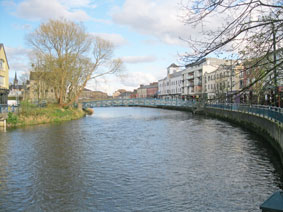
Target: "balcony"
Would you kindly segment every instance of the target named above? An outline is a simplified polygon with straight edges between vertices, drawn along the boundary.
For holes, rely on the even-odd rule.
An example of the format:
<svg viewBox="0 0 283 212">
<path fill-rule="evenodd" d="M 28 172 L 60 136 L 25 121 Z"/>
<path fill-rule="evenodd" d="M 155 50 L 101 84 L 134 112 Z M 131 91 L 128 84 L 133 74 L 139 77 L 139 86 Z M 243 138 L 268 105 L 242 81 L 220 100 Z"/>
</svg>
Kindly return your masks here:
<svg viewBox="0 0 283 212">
<path fill-rule="evenodd" d="M 195 77 L 202 77 L 202 72 L 201 72 L 197 71 L 199 72 L 195 72 Z"/>
<path fill-rule="evenodd" d="M 197 78 L 194 82 L 194 85 L 201 86 L 202 85 L 202 81 L 198 79 Z"/>
<path fill-rule="evenodd" d="M 194 82 L 192 81 L 188 81 L 188 85 L 186 86 L 191 87 L 195 86 L 194 85 Z"/>
<path fill-rule="evenodd" d="M 186 79 L 194 79 L 194 75 L 190 74 L 189 73 L 186 77 Z"/>
<path fill-rule="evenodd" d="M 202 86 L 195 86 L 194 88 L 194 92 L 197 93 L 201 93 L 202 91 Z"/>
<path fill-rule="evenodd" d="M 190 95 L 194 94 L 194 88 L 192 87 L 189 88 L 189 93 Z"/>
</svg>

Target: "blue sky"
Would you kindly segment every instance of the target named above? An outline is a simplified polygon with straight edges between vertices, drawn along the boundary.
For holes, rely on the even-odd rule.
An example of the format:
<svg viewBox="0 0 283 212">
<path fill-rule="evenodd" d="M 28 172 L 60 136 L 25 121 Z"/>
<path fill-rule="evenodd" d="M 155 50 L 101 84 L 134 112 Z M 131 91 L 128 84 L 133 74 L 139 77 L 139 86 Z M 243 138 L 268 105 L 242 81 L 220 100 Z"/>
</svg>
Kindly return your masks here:
<svg viewBox="0 0 283 212">
<path fill-rule="evenodd" d="M 29 70 L 29 48 L 25 40 L 25 36 L 39 26 L 43 22 L 49 19 L 64 18 L 74 21 L 83 23 L 86 28 L 87 32 L 92 33 L 110 41 L 116 46 L 115 51 L 115 57 L 123 58 L 125 69 L 121 76 L 108 76 L 88 83 L 87 87 L 96 90 L 101 90 L 111 94 L 117 89 L 122 88 L 129 90 L 136 88 L 141 84 L 147 84 L 162 78 L 166 76 L 166 68 L 172 63 L 178 63 L 179 55 L 189 50 L 185 43 L 179 37 L 185 38 L 191 34 L 192 30 L 183 24 L 180 17 L 181 13 L 179 0 L 0 0 L 0 20 L 1 32 L 0 43 L 4 44 L 10 67 L 10 79 L 13 79 L 15 71 L 20 75 L 26 75 Z"/>
</svg>

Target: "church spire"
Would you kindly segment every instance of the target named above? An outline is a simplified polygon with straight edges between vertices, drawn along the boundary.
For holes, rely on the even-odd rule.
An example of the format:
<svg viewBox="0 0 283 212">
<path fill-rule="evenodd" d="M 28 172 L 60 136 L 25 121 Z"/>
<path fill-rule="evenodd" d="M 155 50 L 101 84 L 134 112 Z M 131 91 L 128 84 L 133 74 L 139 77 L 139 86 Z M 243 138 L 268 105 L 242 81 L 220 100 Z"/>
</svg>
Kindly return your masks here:
<svg viewBox="0 0 283 212">
<path fill-rule="evenodd" d="M 14 85 L 18 85 L 17 73 L 15 72 Z"/>
</svg>

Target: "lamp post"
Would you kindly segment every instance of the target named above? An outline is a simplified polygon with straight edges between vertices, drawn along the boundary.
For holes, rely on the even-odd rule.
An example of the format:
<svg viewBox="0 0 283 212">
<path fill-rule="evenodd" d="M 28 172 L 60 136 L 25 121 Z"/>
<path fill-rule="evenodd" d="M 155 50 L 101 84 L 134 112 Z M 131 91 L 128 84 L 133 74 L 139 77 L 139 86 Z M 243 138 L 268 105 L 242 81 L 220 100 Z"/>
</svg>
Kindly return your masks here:
<svg viewBox="0 0 283 212">
<path fill-rule="evenodd" d="M 230 103 L 232 103 L 232 96 L 233 82 L 232 77 L 233 73 L 233 69 L 232 58 L 230 61 L 231 72 L 230 77 Z"/>
<path fill-rule="evenodd" d="M 274 106 L 277 106 L 278 88 L 277 87 L 277 70 L 276 65 L 277 65 L 276 48 L 276 33 L 273 21 L 272 23 L 272 27 L 273 43 L 273 58 L 274 78 L 273 77 L 274 83 Z"/>
</svg>

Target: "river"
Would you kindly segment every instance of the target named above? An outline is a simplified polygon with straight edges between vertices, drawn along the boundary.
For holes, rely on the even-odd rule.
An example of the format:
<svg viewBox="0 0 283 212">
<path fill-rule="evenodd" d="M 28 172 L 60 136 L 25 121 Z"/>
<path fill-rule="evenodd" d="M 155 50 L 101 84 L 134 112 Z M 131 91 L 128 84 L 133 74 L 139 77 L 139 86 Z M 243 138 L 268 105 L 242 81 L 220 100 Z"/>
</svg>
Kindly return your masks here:
<svg viewBox="0 0 283 212">
<path fill-rule="evenodd" d="M 114 108 L 95 108 L 95 114 L 79 120 L 57 124 L 52 124 L 8 130 L 6 133 L 0 131 L 0 211 L 154 211 L 184 211 L 239 212 L 260 211 L 258 206 L 274 192 L 283 188 L 283 175 L 278 156 L 274 152 L 260 137 L 230 123 L 202 116 L 196 116 L 186 112 L 148 108 L 130 107 L 116 107 Z"/>
</svg>

